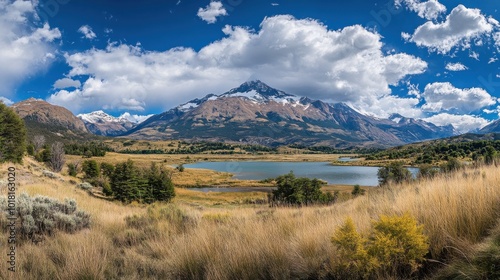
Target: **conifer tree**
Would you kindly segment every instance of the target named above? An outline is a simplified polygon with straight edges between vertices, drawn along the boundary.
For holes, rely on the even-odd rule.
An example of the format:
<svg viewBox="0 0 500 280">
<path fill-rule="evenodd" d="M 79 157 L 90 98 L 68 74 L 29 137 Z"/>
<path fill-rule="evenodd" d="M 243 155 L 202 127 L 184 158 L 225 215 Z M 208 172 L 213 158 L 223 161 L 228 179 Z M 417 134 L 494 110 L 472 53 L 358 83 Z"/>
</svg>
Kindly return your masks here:
<svg viewBox="0 0 500 280">
<path fill-rule="evenodd" d="M 116 165 L 111 177 L 110 180 L 111 189 L 114 194 L 116 199 L 125 202 L 130 202 L 136 200 L 138 200 L 142 193 L 138 189 L 138 185 L 143 183 L 138 177 L 138 171 L 134 165 L 133 161 L 129 159 L 128 161 L 123 163 L 119 163 Z"/>
<path fill-rule="evenodd" d="M 0 162 L 4 162 L 7 161 L 17 163 L 21 163 L 26 147 L 26 129 L 23 120 L 10 108 L 9 108 L 0 101 Z"/>
<path fill-rule="evenodd" d="M 156 201 L 160 201 L 167 202 L 175 197 L 175 193 L 174 186 L 170 178 L 168 171 L 162 168 L 158 168 L 155 163 L 152 163 L 148 173 L 148 187 L 150 191 L 150 196 L 146 202 L 148 203 Z"/>
</svg>

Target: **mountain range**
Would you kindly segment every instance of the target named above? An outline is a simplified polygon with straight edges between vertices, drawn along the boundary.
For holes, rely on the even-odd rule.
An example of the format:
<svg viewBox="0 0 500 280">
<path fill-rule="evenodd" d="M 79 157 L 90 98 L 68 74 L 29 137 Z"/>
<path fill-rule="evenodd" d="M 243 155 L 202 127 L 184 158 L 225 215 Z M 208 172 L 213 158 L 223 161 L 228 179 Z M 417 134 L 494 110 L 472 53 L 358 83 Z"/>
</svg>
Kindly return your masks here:
<svg viewBox="0 0 500 280">
<path fill-rule="evenodd" d="M 195 99 L 165 112 L 151 117 L 123 135 L 130 138 L 155 140 L 164 139 L 187 139 L 213 141 L 230 141 L 273 146 L 289 144 L 324 145 L 340 148 L 352 146 L 393 146 L 407 143 L 452 136 L 455 132 L 452 126 L 440 127 L 428 122 L 395 115 L 388 119 L 380 119 L 364 115 L 343 103 L 331 104 L 318 100 L 295 96 L 273 88 L 258 80 L 245 83 L 221 95 L 209 94 L 203 98 Z"/>
<path fill-rule="evenodd" d="M 114 117 L 108 114 L 101 110 L 93 112 L 86 114 L 80 114 L 76 116 L 84 122 L 87 129 L 94 134 L 98 135 L 109 136 L 117 136 L 122 134 L 133 128 L 137 125 L 137 122 L 133 122 L 126 118 L 122 116 L 118 117 Z"/>
<path fill-rule="evenodd" d="M 30 99 L 11 105 L 14 109 L 32 128 L 36 129 L 38 123 L 51 129 L 57 128 L 58 133 L 64 131 L 76 134 L 91 134 L 116 137 L 117 136 L 138 139 L 156 140 L 179 139 L 197 141 L 221 141 L 274 146 L 291 144 L 318 145 L 345 148 L 354 146 L 367 147 L 388 147 L 434 139 L 450 137 L 457 134 L 453 126 L 437 126 L 431 123 L 394 114 L 385 120 L 362 114 L 343 103 L 332 104 L 304 97 L 295 96 L 273 88 L 258 80 L 244 83 L 238 87 L 219 95 L 211 94 L 195 99 L 159 114 L 138 119 L 127 114 L 118 117 L 114 117 L 102 111 L 75 116 L 67 109 L 53 105 L 41 100 Z M 481 133 L 498 132 L 500 128 L 500 120 L 482 129 Z"/>
</svg>

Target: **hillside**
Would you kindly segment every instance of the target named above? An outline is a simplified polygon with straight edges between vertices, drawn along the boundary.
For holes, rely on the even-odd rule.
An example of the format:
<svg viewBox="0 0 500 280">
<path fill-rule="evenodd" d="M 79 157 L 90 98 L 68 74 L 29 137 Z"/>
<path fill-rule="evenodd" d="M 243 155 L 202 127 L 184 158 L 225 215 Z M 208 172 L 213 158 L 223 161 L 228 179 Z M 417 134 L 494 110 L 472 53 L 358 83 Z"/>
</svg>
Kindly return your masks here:
<svg viewBox="0 0 500 280">
<path fill-rule="evenodd" d="M 395 115 L 388 119 L 378 119 L 358 113 L 346 104 L 329 104 L 322 101 L 298 97 L 270 87 L 261 81 L 251 81 L 220 95 L 210 94 L 203 98 L 193 100 L 161 114 L 155 115 L 123 135 L 135 139 L 163 140 L 168 139 L 183 139 L 215 141 L 231 141 L 270 146 L 275 146 L 291 144 L 318 145 L 342 148 L 353 146 L 393 146 L 401 144 L 451 136 L 454 132 L 453 127 L 438 127 L 430 123 Z"/>
<path fill-rule="evenodd" d="M 493 148 L 491 157 L 500 155 L 500 134 L 496 133 L 482 134 L 473 134 L 469 133 L 453 137 L 415 143 L 391 148 L 371 154 L 366 157 L 367 161 L 374 160 L 403 160 L 410 164 L 435 164 L 455 158 L 465 161 L 470 161 L 483 160 L 488 153 L 488 147 Z"/>
<path fill-rule="evenodd" d="M 72 113 L 64 107 L 53 105 L 45 101 L 32 98 L 16 103 L 11 106 L 14 110 L 25 122 L 29 139 L 33 139 L 33 136 L 38 135 L 44 135 L 49 143 L 56 141 L 60 141 L 64 142 L 99 139 L 98 137 L 90 133 L 81 119 L 78 118 Z"/>
</svg>

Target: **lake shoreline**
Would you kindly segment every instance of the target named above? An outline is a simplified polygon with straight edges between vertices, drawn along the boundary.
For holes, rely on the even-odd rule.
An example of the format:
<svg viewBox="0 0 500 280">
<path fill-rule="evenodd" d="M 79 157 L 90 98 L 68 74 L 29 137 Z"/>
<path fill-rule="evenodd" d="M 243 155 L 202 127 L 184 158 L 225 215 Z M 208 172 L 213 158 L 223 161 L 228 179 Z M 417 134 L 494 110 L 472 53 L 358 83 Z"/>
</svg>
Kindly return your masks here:
<svg viewBox="0 0 500 280">
<path fill-rule="evenodd" d="M 373 187 L 378 185 L 378 173 L 379 167 L 361 166 L 337 166 L 331 165 L 331 162 L 278 162 L 256 161 L 240 161 L 210 162 L 201 162 L 185 164 L 184 168 L 193 172 L 201 172 L 209 170 L 213 172 L 219 172 L 227 174 L 232 181 L 230 184 L 217 184 L 218 187 L 224 187 L 228 186 L 233 187 L 241 183 L 250 181 L 255 186 L 262 186 L 265 181 L 288 173 L 291 171 L 298 177 L 304 177 L 312 179 L 316 178 L 324 181 L 330 186 L 342 185 L 347 186 L 352 186 L 357 185 L 369 187 Z M 196 187 L 214 187 L 213 183 L 200 183 Z"/>
</svg>

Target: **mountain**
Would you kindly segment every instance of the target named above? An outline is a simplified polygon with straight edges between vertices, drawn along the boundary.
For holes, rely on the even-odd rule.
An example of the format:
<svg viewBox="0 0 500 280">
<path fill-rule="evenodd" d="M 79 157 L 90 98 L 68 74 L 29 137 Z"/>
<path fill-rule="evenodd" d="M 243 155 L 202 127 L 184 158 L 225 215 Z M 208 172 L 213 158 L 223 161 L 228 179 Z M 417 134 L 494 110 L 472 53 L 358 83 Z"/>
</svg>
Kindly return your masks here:
<svg viewBox="0 0 500 280">
<path fill-rule="evenodd" d="M 135 127 L 138 124 L 132 122 L 123 116 L 119 117 L 114 117 L 102 111 L 96 111 L 86 114 L 80 114 L 76 116 L 84 122 L 87 129 L 93 133 L 97 135 L 110 136 L 117 136 L 122 134 Z"/>
<path fill-rule="evenodd" d="M 479 133 L 483 134 L 492 133 L 500 133 L 500 120 L 496 120 L 483 128 L 479 130 Z"/>
<path fill-rule="evenodd" d="M 85 139 L 93 135 L 90 134 L 82 120 L 78 118 L 70 111 L 63 107 L 57 106 L 38 99 L 32 98 L 16 103 L 11 106 L 14 110 L 25 122 L 28 131 L 28 135 L 32 137 L 33 135 L 42 134 L 49 138 L 47 139 L 60 140 L 64 139 L 68 140 L 73 139 Z"/>
<path fill-rule="evenodd" d="M 185 139 L 215 141 L 233 141 L 253 144 L 274 145 L 290 144 L 325 145 L 341 148 L 352 146 L 391 146 L 431 139 L 453 136 L 454 130 L 452 126 L 442 127 L 420 120 L 405 118 L 399 115 L 394 115 L 389 119 L 379 119 L 361 114 L 344 103 L 329 104 L 319 100 L 313 100 L 306 97 L 298 97 L 270 87 L 261 81 L 251 81 L 220 95 L 211 94 L 188 102 L 161 114 L 155 115 L 123 135 L 137 139 Z"/>
</svg>

